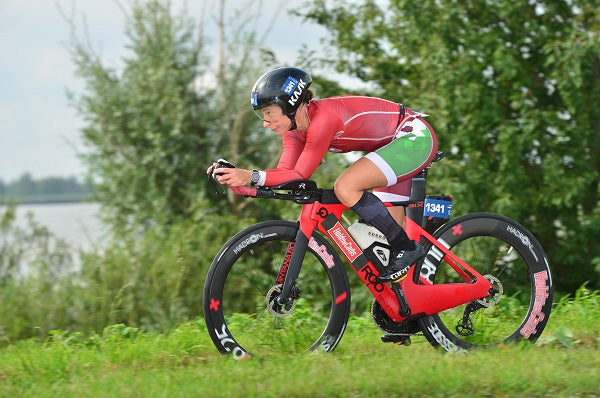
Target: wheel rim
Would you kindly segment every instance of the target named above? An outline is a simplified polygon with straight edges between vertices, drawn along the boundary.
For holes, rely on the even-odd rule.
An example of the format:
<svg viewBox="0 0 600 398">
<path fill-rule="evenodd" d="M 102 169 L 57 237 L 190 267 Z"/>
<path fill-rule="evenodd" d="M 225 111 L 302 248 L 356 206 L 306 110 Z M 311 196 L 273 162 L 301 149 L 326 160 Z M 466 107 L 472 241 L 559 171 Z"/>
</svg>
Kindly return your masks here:
<svg viewBox="0 0 600 398">
<path fill-rule="evenodd" d="M 204 298 L 205 318 L 209 332 L 217 348 L 224 353 L 232 353 L 237 360 L 252 356 L 267 357 L 284 353 L 296 353 L 318 349 L 329 351 L 336 347 L 345 329 L 350 306 L 349 286 L 345 271 L 338 257 L 320 236 L 312 236 L 298 279 L 292 289 L 293 299 L 284 305 L 275 304 L 274 300 L 279 293 L 280 285 L 275 279 L 285 261 L 289 246 L 297 231 L 296 226 L 278 225 L 259 228 L 250 228 L 232 238 L 224 247 L 213 264 L 205 285 Z"/>
</svg>

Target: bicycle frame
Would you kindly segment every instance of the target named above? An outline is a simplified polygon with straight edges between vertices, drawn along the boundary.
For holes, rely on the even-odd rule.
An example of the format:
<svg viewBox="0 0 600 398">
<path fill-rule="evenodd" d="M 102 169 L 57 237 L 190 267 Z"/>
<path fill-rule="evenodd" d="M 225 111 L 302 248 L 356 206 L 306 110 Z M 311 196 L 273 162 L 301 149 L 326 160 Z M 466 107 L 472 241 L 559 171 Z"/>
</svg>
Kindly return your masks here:
<svg viewBox="0 0 600 398">
<path fill-rule="evenodd" d="M 444 243 L 437 240 L 414 221 L 407 217 L 405 230 L 410 238 L 417 241 L 426 240 L 433 245 L 428 254 L 446 262 L 466 283 L 438 284 L 431 285 L 425 278 L 416 278 L 414 274 L 415 266 L 411 268 L 406 278 L 398 283 L 386 284 L 376 282 L 378 271 L 340 221 L 343 212 L 349 208 L 341 204 L 322 203 L 318 201 L 304 204 L 299 219 L 299 228 L 295 242 L 289 245 L 285 260 L 277 279 L 278 283 L 284 282 L 278 301 L 282 304 L 286 301 L 294 283 L 299 274 L 303 259 L 309 244 L 313 231 L 317 229 L 329 238 L 345 257 L 358 277 L 367 287 L 389 317 L 396 322 L 434 314 L 490 295 L 492 284 L 482 275 L 449 250 Z M 335 302 L 346 299 L 345 297 L 336 297 Z M 385 203 L 389 208 L 392 203 Z M 402 306 L 403 300 L 407 308 Z"/>
</svg>

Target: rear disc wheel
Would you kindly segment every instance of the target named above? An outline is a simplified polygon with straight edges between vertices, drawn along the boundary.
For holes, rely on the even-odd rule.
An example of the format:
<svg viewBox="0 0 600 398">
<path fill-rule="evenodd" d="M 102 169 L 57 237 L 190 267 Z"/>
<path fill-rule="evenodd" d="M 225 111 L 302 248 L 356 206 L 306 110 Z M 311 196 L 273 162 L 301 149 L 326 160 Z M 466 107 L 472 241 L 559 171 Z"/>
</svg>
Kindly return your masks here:
<svg viewBox="0 0 600 398">
<path fill-rule="evenodd" d="M 492 285 L 490 296 L 423 318 L 419 321 L 424 334 L 432 345 L 452 351 L 492 346 L 522 339 L 534 341 L 540 336 L 549 318 L 552 304 L 553 288 L 547 257 L 537 240 L 521 224 L 502 216 L 490 213 L 477 213 L 457 218 L 449 222 L 434 233 L 434 237 L 490 281 Z M 415 274 L 418 279 L 417 283 L 439 284 L 444 283 L 465 283 L 441 257 L 440 251 L 429 243 L 425 248 L 426 258 L 418 264 Z"/>
</svg>

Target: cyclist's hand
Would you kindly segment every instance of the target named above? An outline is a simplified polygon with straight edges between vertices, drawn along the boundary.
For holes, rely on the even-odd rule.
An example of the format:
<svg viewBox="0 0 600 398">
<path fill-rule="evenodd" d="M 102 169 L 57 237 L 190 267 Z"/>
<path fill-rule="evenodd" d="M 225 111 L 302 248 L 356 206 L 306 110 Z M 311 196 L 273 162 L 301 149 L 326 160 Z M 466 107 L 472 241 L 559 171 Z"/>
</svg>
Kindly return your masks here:
<svg viewBox="0 0 600 398">
<path fill-rule="evenodd" d="M 239 186 L 244 186 L 250 183 L 251 179 L 251 170 L 242 169 L 238 168 L 218 168 L 214 170 L 215 177 L 219 183 L 232 187 Z"/>
<path fill-rule="evenodd" d="M 217 168 L 218 164 L 219 163 L 214 163 L 207 169 L 206 174 L 209 175 L 212 173 L 216 166 Z"/>
<path fill-rule="evenodd" d="M 208 168 L 206 173 L 210 175 L 211 174 L 213 173 L 216 168 L 235 168 L 234 164 L 226 160 L 227 159 L 220 158 L 215 162 Z"/>
</svg>

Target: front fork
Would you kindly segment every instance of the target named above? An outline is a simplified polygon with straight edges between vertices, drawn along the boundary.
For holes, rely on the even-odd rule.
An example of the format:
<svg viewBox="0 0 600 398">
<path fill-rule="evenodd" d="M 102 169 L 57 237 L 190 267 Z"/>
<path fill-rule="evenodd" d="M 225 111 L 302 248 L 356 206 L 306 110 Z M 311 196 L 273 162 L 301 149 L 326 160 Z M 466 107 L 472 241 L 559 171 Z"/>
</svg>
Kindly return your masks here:
<svg viewBox="0 0 600 398">
<path fill-rule="evenodd" d="M 309 244 L 309 239 L 300 228 L 297 233 L 295 241 L 289 244 L 285 258 L 277 279 L 278 283 L 283 283 L 280 293 L 277 298 L 277 303 L 283 305 L 288 302 L 291 291 L 299 275 L 302 264 Z M 287 260 L 289 257 L 289 263 Z"/>
</svg>

